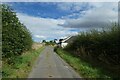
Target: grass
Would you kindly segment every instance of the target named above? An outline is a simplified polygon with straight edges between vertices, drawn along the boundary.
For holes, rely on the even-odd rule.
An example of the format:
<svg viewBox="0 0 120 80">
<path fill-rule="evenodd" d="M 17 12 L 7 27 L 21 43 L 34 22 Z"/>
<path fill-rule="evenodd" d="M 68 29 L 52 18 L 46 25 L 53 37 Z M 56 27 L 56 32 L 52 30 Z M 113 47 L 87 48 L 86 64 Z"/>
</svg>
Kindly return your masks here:
<svg viewBox="0 0 120 80">
<path fill-rule="evenodd" d="M 112 77 L 116 78 L 120 78 L 120 53 L 119 55 L 120 51 L 119 49 L 120 45 L 120 25 L 116 24 L 110 24 L 112 25 L 107 27 L 109 27 L 108 29 L 106 28 L 101 30 L 95 29 L 89 30 L 91 31 L 81 32 L 77 35 L 76 36 L 75 40 L 70 43 L 71 42 L 67 42 L 69 43 L 65 48 L 64 50 L 69 52 L 79 57 L 80 57 L 86 61 L 92 64 L 104 69 L 104 71 L 108 72 L 108 74 Z"/>
<path fill-rule="evenodd" d="M 33 66 L 36 59 L 39 55 L 40 53 L 44 48 L 45 47 L 42 47 L 36 50 L 31 50 L 27 52 L 26 52 L 22 55 L 18 57 L 16 57 L 14 61 L 15 61 L 15 64 L 11 65 L 10 65 L 4 61 L 3 61 L 2 65 L 3 64 L 2 68 L 3 67 L 2 77 L 5 78 L 27 78 L 30 71 L 31 71 L 32 67 Z"/>
<path fill-rule="evenodd" d="M 96 68 L 92 66 L 88 63 L 75 56 L 73 56 L 73 55 L 68 53 L 68 52 L 61 50 L 63 49 L 58 48 L 57 51 L 57 52 L 60 56 L 62 58 L 73 67 L 76 71 L 77 72 L 84 78 L 110 78 L 110 76 L 108 76 L 102 72 L 101 73 L 101 69 L 100 68 Z"/>
</svg>

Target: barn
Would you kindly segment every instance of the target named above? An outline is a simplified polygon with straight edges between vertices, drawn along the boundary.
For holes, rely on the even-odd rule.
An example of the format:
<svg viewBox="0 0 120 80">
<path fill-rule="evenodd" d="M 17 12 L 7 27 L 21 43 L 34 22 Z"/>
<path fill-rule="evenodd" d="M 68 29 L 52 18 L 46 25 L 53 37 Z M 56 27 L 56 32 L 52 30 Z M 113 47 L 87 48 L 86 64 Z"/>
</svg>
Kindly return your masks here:
<svg viewBox="0 0 120 80">
<path fill-rule="evenodd" d="M 73 42 L 76 38 L 76 36 L 70 36 L 64 39 L 61 39 L 59 40 L 59 44 L 58 45 L 63 48 L 64 48 L 69 44 Z"/>
</svg>

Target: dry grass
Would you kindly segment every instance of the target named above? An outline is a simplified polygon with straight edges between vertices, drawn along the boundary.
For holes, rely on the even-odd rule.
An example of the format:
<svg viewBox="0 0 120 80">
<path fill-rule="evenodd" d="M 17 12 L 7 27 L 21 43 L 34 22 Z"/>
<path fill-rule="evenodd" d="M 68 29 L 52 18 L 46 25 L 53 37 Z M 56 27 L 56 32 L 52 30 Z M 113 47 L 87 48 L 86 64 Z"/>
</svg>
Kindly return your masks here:
<svg viewBox="0 0 120 80">
<path fill-rule="evenodd" d="M 14 61 L 15 64 L 11 65 L 13 64 L 8 64 L 8 63 L 4 61 L 3 64 L 2 72 L 3 71 L 2 77 L 5 78 L 27 78 L 27 75 L 28 77 L 30 70 L 31 72 L 32 66 L 33 66 L 35 61 L 40 54 L 40 53 L 44 48 L 45 47 L 35 43 L 33 46 L 34 46 L 32 50 L 25 52 L 20 56 L 15 58 Z"/>
<path fill-rule="evenodd" d="M 41 43 L 33 43 L 32 48 L 32 49 L 36 50 L 42 47 L 44 45 Z"/>
<path fill-rule="evenodd" d="M 88 79 L 89 80 L 89 78 L 91 78 L 90 80 L 92 80 L 92 77 L 93 78 L 96 80 L 95 78 L 100 78 L 103 80 L 107 80 L 105 79 L 111 80 L 111 77 L 109 76 L 105 73 L 101 71 L 103 69 L 95 67 L 94 67 L 90 64 L 84 61 L 78 57 L 74 56 L 71 54 L 59 48 L 58 48 L 56 52 L 58 53 L 56 54 L 59 54 L 61 58 L 63 58 L 69 65 L 70 63 L 70 67 L 71 65 L 76 71 L 77 72 L 84 78 L 88 78 Z"/>
</svg>

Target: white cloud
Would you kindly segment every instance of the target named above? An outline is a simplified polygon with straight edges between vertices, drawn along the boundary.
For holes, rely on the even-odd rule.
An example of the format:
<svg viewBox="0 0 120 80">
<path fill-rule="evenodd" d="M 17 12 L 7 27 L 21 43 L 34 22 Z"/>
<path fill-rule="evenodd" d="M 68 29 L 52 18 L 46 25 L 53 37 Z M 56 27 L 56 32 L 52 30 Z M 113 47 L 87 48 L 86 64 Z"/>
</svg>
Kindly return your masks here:
<svg viewBox="0 0 120 80">
<path fill-rule="evenodd" d="M 45 36 L 37 35 L 34 35 L 36 38 L 45 39 L 47 38 Z"/>
<path fill-rule="evenodd" d="M 59 24 L 63 24 L 65 20 L 60 19 L 56 19 L 46 18 L 36 17 L 30 16 L 25 14 L 17 13 L 17 15 L 21 22 L 29 29 L 32 34 L 33 38 L 35 41 L 37 40 L 41 41 L 39 40 L 46 39 L 50 39 L 48 40 L 52 39 L 59 38 L 63 36 L 71 35 L 76 34 L 76 32 L 72 32 L 71 34 L 70 28 L 65 28 L 57 25 Z"/>
<path fill-rule="evenodd" d="M 71 32 L 70 29 L 73 28 L 79 28 L 92 27 L 90 26 L 95 27 L 93 26 L 98 27 L 103 25 L 107 22 L 113 21 L 117 21 L 118 19 L 118 14 L 117 10 L 118 6 L 118 3 L 96 3 L 92 2 L 94 3 L 89 3 L 89 7 L 90 6 L 94 6 L 94 8 L 86 10 L 81 13 L 77 12 L 79 13 L 75 13 L 65 16 L 63 16 L 63 19 L 57 19 L 47 18 L 35 17 L 20 13 L 17 13 L 17 15 L 22 23 L 26 25 L 26 26 L 31 32 L 34 39 L 38 38 L 41 39 L 51 39 L 65 37 L 72 34 L 72 35 L 77 34 L 79 33 L 77 31 Z M 60 3 L 57 5 L 59 9 L 63 10 L 74 11 L 78 11 L 82 9 L 82 6 L 88 4 L 88 3 Z M 76 14 L 78 18 L 76 19 L 71 19 L 68 17 L 76 16 Z M 61 25 L 64 26 L 65 27 L 61 27 Z M 81 14 L 83 14 L 82 16 L 81 18 Z M 60 25 L 58 25 L 59 23 Z M 66 27 L 68 28 L 65 28 Z"/>
<path fill-rule="evenodd" d="M 70 11 L 74 12 L 75 11 L 79 11 L 83 9 L 83 7 L 88 6 L 89 8 L 89 4 L 86 2 L 74 2 L 70 3 L 72 2 L 66 2 L 68 3 L 65 2 L 63 3 L 58 3 L 60 4 L 55 3 L 57 4 L 57 8 L 64 11 Z"/>
<path fill-rule="evenodd" d="M 70 19 L 69 20 L 69 16 L 64 16 L 67 17 L 68 17 L 68 20 L 67 18 L 64 24 L 61 24 L 61 26 L 75 28 L 75 27 L 78 28 L 83 28 L 88 27 L 86 28 L 91 27 L 89 28 L 94 27 L 105 27 L 103 26 L 107 27 L 104 25 L 110 24 L 112 22 L 117 22 L 118 20 L 118 10 L 117 12 L 118 8 L 118 3 L 89 3 L 89 4 L 94 6 L 95 7 L 86 11 L 84 11 L 84 16 L 83 14 L 82 18 L 80 13 L 76 14 L 75 15 L 79 16 L 78 17 L 77 19 Z M 75 16 L 74 15 L 74 14 L 72 15 L 71 13 L 71 16 Z"/>
</svg>

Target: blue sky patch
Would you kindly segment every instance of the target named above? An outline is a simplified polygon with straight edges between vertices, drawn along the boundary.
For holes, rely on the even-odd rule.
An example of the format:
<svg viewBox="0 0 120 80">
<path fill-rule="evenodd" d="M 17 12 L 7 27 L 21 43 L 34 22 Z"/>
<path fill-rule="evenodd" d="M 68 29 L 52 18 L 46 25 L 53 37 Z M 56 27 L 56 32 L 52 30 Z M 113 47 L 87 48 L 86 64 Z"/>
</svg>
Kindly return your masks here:
<svg viewBox="0 0 120 80">
<path fill-rule="evenodd" d="M 64 16 L 70 15 L 76 13 L 82 14 L 81 13 L 81 12 L 92 8 L 92 6 L 91 6 L 87 3 L 86 3 L 83 5 L 79 7 L 82 9 L 78 10 L 74 10 L 73 6 L 75 6 L 75 4 L 71 6 L 69 10 L 62 10 L 58 8 L 58 4 L 62 4 L 63 3 L 59 3 L 47 2 L 11 2 L 7 3 L 10 4 L 13 9 L 18 13 L 22 13 L 32 16 L 46 18 L 52 18 L 56 19 L 61 18 Z M 76 18 L 79 16 L 75 15 L 77 16 L 68 17 L 71 18 Z M 71 4 L 70 2 L 69 4 Z"/>
<path fill-rule="evenodd" d="M 6 4 L 10 5 L 12 9 L 16 12 L 17 16 L 22 23 L 29 29 L 32 35 L 33 40 L 37 42 L 39 42 L 43 40 L 51 40 L 63 38 L 69 36 L 75 35 L 82 31 L 86 31 L 90 29 L 98 28 L 104 27 L 104 23 L 105 24 L 111 21 L 113 22 L 117 22 L 118 20 L 118 3 L 104 2 L 94 3 L 96 2 L 7 2 Z"/>
</svg>

